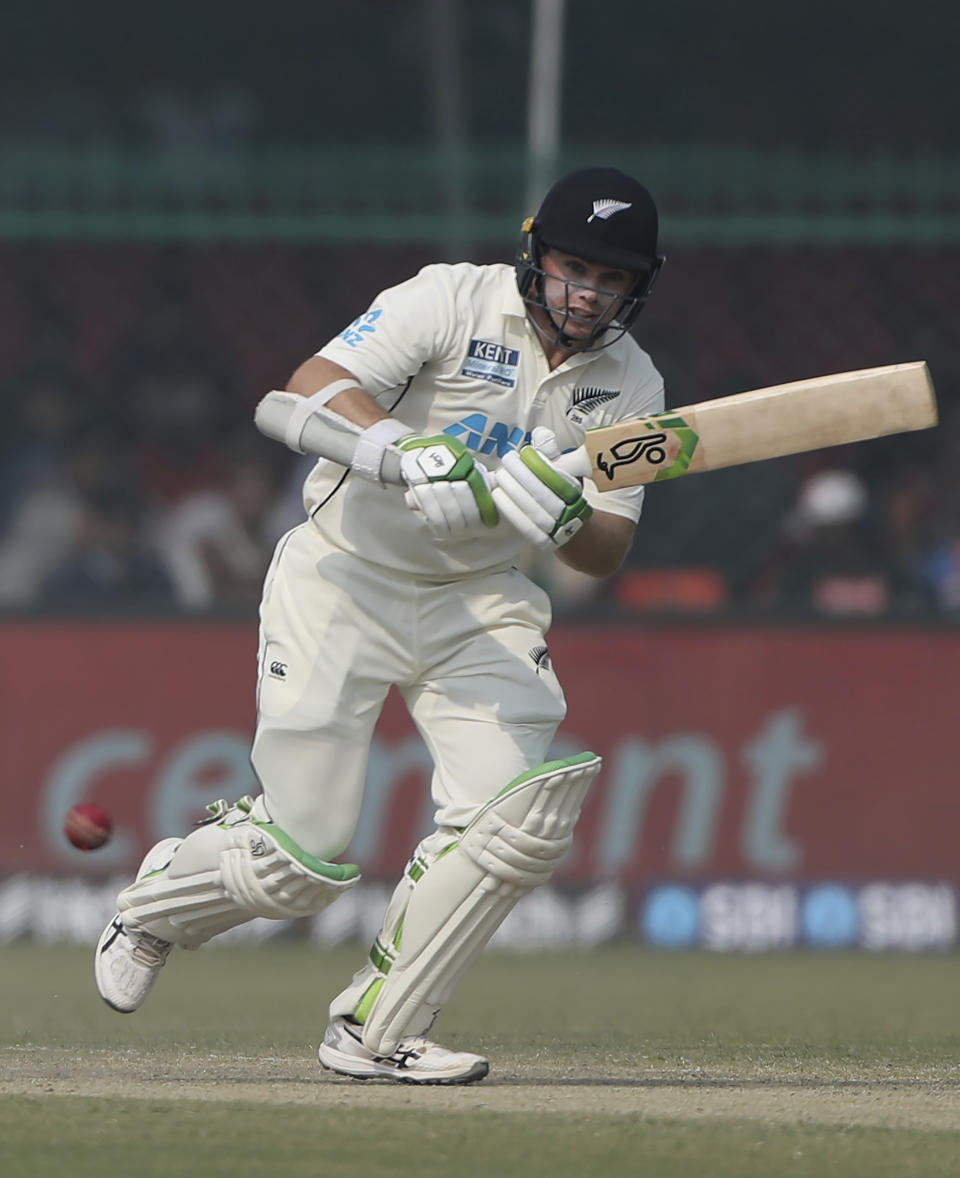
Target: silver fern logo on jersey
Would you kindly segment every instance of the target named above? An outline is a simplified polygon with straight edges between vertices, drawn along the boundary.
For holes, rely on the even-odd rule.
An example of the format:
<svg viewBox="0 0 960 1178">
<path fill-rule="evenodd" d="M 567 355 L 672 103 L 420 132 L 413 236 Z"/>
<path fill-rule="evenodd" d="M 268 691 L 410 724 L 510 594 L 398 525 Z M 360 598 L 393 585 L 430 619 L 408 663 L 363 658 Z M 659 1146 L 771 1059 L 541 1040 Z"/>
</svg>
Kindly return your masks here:
<svg viewBox="0 0 960 1178">
<path fill-rule="evenodd" d="M 571 404 L 566 411 L 567 417 L 575 423 L 582 423 L 590 412 L 608 402 L 617 398 L 621 395 L 621 390 L 606 389 L 594 386 L 582 386 L 574 390 Z"/>
<path fill-rule="evenodd" d="M 588 224 L 596 218 L 606 220 L 617 213 L 628 209 L 632 207 L 632 203 L 607 198 L 609 199 L 598 199 L 593 201 L 593 213 L 586 219 Z"/>
<path fill-rule="evenodd" d="M 528 653 L 533 662 L 536 669 L 536 673 L 539 675 L 541 670 L 546 671 L 552 670 L 552 662 L 547 645 L 535 645 Z"/>
</svg>

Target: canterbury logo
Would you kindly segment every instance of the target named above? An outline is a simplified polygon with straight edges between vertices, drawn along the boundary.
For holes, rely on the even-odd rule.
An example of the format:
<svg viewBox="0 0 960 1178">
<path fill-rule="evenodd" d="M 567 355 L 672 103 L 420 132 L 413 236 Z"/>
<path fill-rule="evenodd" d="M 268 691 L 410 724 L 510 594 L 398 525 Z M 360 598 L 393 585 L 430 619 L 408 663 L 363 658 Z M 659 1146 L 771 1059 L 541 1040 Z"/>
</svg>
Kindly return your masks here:
<svg viewBox="0 0 960 1178">
<path fill-rule="evenodd" d="M 270 665 L 270 674 L 281 679 L 286 678 L 287 668 L 286 664 L 280 661 L 272 661 Z"/>
<path fill-rule="evenodd" d="M 601 199 L 593 201 L 593 213 L 586 219 L 588 224 L 596 218 L 607 220 L 615 214 L 632 207 L 632 202 L 625 202 L 613 199 Z"/>
<path fill-rule="evenodd" d="M 574 390 L 571 408 L 586 413 L 609 401 L 613 400 L 621 395 L 621 390 L 610 390 L 597 387 L 582 387 Z"/>
</svg>

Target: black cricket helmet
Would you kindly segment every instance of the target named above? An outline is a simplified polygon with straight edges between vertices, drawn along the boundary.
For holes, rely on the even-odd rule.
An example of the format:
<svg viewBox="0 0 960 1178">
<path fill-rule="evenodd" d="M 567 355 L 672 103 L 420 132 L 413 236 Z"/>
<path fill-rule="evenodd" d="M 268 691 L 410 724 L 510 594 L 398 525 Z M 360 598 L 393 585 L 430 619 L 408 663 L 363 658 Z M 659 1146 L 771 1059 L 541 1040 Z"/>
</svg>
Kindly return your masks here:
<svg viewBox="0 0 960 1178">
<path fill-rule="evenodd" d="M 573 350 L 596 350 L 609 346 L 629 330 L 642 309 L 665 258 L 657 254 L 658 214 L 652 196 L 642 184 L 615 168 L 589 168 L 570 173 L 557 181 L 547 193 L 536 216 L 525 221 L 516 261 L 517 284 L 526 305 L 543 309 L 557 330 L 551 342 Z M 588 338 L 575 340 L 563 333 L 563 323 L 556 323 L 556 309 L 549 308 L 544 299 L 542 253 L 550 247 L 597 264 L 623 269 L 637 277 L 612 322 L 599 324 Z"/>
</svg>

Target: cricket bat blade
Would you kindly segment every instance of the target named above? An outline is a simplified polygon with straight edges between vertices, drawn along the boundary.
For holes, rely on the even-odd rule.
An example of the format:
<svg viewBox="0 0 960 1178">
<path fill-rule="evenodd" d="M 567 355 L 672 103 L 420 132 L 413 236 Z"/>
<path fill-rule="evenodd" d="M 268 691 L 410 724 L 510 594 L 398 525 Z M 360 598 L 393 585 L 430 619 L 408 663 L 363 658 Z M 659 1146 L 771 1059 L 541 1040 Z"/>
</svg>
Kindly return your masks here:
<svg viewBox="0 0 960 1178">
<path fill-rule="evenodd" d="M 563 468 L 582 476 L 585 471 L 601 491 L 667 480 L 685 475 L 929 428 L 937 424 L 937 408 L 932 381 L 925 361 L 858 370 L 749 391 L 587 431 L 583 447 L 562 457 Z"/>
</svg>

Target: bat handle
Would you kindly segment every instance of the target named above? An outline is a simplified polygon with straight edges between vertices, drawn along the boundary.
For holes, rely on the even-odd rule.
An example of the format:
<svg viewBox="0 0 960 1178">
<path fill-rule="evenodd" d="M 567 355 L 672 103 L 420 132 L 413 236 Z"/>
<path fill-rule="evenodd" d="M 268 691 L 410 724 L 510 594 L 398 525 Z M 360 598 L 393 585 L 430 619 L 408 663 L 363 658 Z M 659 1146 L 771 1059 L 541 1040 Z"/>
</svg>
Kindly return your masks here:
<svg viewBox="0 0 960 1178">
<path fill-rule="evenodd" d="M 326 407 L 313 410 L 303 427 L 300 440 L 303 451 L 323 457 L 345 466 L 350 466 L 362 428 Z M 297 400 L 290 393 L 273 391 L 267 394 L 257 406 L 255 417 L 256 426 L 264 435 L 280 441 L 286 441 L 286 431 Z M 553 460 L 560 469 L 576 477 L 587 478 L 592 477 L 593 465 L 585 448 L 581 446 Z M 389 445 L 384 452 L 380 475 L 382 482 L 401 485 L 405 483 L 400 474 L 401 452 Z"/>
<path fill-rule="evenodd" d="M 592 463 L 584 447 L 565 453 L 555 460 L 555 465 L 565 472 L 579 478 L 592 477 Z M 380 475 L 382 482 L 404 485 L 405 482 L 400 475 L 401 452 L 393 446 L 387 446 L 383 456 Z"/>
</svg>

